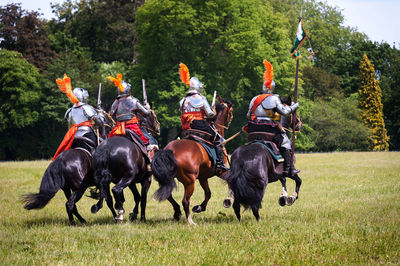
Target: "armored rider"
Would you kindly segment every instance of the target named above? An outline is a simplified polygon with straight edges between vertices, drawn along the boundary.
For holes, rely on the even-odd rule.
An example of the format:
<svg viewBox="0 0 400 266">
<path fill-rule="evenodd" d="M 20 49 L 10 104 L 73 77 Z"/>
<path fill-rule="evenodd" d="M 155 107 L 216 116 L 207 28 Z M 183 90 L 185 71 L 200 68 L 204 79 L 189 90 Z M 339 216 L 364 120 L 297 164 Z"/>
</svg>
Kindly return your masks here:
<svg viewBox="0 0 400 266">
<path fill-rule="evenodd" d="M 110 115 L 116 118 L 117 123 L 113 129 L 109 134 L 109 137 L 120 135 L 125 135 L 125 129 L 129 129 L 135 133 L 146 147 L 148 153 L 148 157 L 151 161 L 155 150 L 158 150 L 158 142 L 154 137 L 143 128 L 139 126 L 139 119 L 137 115 L 139 113 L 146 117 L 152 113 L 149 104 L 143 106 L 138 99 L 130 95 L 131 91 L 131 85 L 123 80 L 121 74 L 117 74 L 117 78 L 111 77 L 106 77 L 111 80 L 118 89 L 118 96 L 111 106 Z M 149 164 L 147 169 L 150 170 Z"/>
<path fill-rule="evenodd" d="M 281 128 L 278 122 L 280 115 L 288 116 L 299 107 L 299 103 L 293 103 L 289 106 L 282 104 L 278 94 L 272 94 L 275 87 L 275 83 L 273 79 L 273 67 L 266 59 L 263 62 L 265 66 L 264 79 L 263 85 L 261 93 L 253 98 L 250 103 L 247 115 L 248 120 L 248 132 L 267 132 L 275 134 L 273 141 L 277 144 L 284 159 L 283 174 L 286 176 L 293 175 L 300 172 L 293 167 L 291 172 L 291 160 L 290 156 L 291 148 L 291 141 Z"/>
<path fill-rule="evenodd" d="M 211 134 L 215 147 L 217 156 L 216 161 L 216 166 L 217 170 L 227 171 L 228 169 L 224 162 L 223 148 L 221 144 L 224 140 L 222 136 L 217 132 L 215 128 L 207 119 L 215 116 L 216 114 L 215 109 L 211 109 L 206 97 L 201 94 L 204 85 L 195 77 L 190 78 L 189 71 L 185 65 L 181 63 L 180 66 L 180 73 L 182 81 L 189 86 L 189 90 L 185 96 L 181 99 L 180 104 L 182 130 L 193 129 L 204 131 Z"/>
<path fill-rule="evenodd" d="M 62 92 L 66 93 L 67 96 L 74 105 L 66 111 L 64 118 L 68 120 L 69 124 L 69 129 L 54 156 L 53 160 L 63 151 L 73 148 L 82 148 L 89 152 L 92 152 L 93 148 L 97 146 L 98 142 L 98 137 L 93 129 L 93 122 L 100 126 L 102 126 L 104 122 L 104 117 L 96 112 L 96 110 L 90 105 L 86 103 L 89 96 L 87 90 L 80 88 L 76 88 L 71 92 L 71 79 L 64 74 L 64 78 L 56 80 L 58 86 Z M 80 139 L 74 137 L 82 137 Z"/>
</svg>

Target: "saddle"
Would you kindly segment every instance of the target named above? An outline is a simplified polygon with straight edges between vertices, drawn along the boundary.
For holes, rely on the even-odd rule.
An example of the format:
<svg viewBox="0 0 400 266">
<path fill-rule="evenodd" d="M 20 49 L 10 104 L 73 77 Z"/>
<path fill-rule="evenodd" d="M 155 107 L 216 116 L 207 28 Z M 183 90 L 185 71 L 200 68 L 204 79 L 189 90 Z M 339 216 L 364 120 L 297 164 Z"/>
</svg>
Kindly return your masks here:
<svg viewBox="0 0 400 266">
<path fill-rule="evenodd" d="M 138 146 L 144 157 L 146 161 L 147 162 L 149 163 L 150 162 L 150 158 L 148 156 L 147 149 L 145 144 L 139 137 L 136 133 L 129 129 L 125 129 L 125 135 L 121 135 L 132 141 Z"/>
<path fill-rule="evenodd" d="M 273 159 L 274 167 L 273 172 L 274 170 L 274 175 L 279 176 L 281 176 L 283 171 L 283 165 L 284 159 L 282 155 L 280 153 L 279 149 L 276 144 L 272 141 L 274 139 L 275 135 L 275 134 L 267 132 L 253 132 L 248 134 L 248 142 L 251 144 L 256 144 L 263 145 L 267 150 L 269 152 Z"/>
<path fill-rule="evenodd" d="M 95 142 L 88 138 L 83 136 L 75 136 L 74 139 L 73 144 L 71 148 L 85 150 L 91 157 L 97 145 Z"/>
<path fill-rule="evenodd" d="M 213 143 L 212 144 L 213 139 L 211 134 L 207 132 L 195 129 L 189 129 L 182 131 L 182 138 L 184 139 L 188 139 L 193 140 L 199 143 L 206 151 L 213 165 L 216 165 L 217 156 L 215 147 Z"/>
<path fill-rule="evenodd" d="M 182 132 L 182 138 L 185 139 L 189 139 L 194 140 L 199 142 L 203 142 L 213 146 L 212 140 L 213 142 L 212 135 L 209 133 L 201 130 L 193 129 L 188 129 L 183 131 Z"/>
</svg>

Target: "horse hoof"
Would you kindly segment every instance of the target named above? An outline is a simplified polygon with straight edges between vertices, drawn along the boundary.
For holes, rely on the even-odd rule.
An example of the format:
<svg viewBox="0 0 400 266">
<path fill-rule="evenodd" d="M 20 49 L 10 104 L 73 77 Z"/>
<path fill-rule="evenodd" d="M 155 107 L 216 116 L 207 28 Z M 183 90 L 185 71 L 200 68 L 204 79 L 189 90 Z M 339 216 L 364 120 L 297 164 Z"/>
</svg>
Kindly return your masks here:
<svg viewBox="0 0 400 266">
<path fill-rule="evenodd" d="M 91 213 L 93 214 L 97 213 L 99 209 L 98 209 L 97 205 L 92 205 L 91 209 Z"/>
<path fill-rule="evenodd" d="M 227 208 L 231 207 L 232 203 L 232 200 L 228 198 L 224 200 L 223 203 L 223 207 Z"/>
<path fill-rule="evenodd" d="M 130 213 L 129 215 L 129 219 L 132 223 L 133 222 L 137 220 L 137 213 Z"/>
<path fill-rule="evenodd" d="M 193 212 L 197 213 L 205 211 L 206 210 L 203 210 L 201 205 L 197 205 L 193 207 L 192 210 Z"/>
<path fill-rule="evenodd" d="M 296 200 L 297 199 L 293 196 L 290 196 L 287 200 L 286 206 L 287 204 L 287 206 L 291 206 Z"/>
<path fill-rule="evenodd" d="M 181 212 L 178 212 L 174 213 L 174 219 L 177 221 L 179 221 L 182 215 L 182 213 Z"/>
<path fill-rule="evenodd" d="M 75 221 L 70 221 L 70 226 L 76 226 L 76 225 Z"/>
<path fill-rule="evenodd" d="M 279 205 L 283 207 L 284 206 L 286 206 L 287 198 L 288 197 L 283 196 L 281 198 L 280 196 L 278 203 L 279 201 Z"/>
<path fill-rule="evenodd" d="M 119 211 L 118 209 L 118 214 L 121 215 L 123 215 L 125 213 L 124 209 L 120 209 Z"/>
</svg>

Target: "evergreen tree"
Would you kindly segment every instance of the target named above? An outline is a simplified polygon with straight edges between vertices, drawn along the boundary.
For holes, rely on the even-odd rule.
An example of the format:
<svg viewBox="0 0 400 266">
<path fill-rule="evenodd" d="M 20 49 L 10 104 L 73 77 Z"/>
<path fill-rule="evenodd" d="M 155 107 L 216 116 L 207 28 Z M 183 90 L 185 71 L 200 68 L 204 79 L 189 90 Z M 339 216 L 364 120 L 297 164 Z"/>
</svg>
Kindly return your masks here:
<svg viewBox="0 0 400 266">
<path fill-rule="evenodd" d="M 360 81 L 359 96 L 360 94 L 359 104 L 362 111 L 362 117 L 363 121 L 371 131 L 372 136 L 373 140 L 373 150 L 388 150 L 389 144 L 389 138 L 387 134 L 383 117 L 382 92 L 378 82 L 375 76 L 375 70 L 373 66 L 369 60 L 366 54 L 364 54 L 360 64 Z"/>
</svg>

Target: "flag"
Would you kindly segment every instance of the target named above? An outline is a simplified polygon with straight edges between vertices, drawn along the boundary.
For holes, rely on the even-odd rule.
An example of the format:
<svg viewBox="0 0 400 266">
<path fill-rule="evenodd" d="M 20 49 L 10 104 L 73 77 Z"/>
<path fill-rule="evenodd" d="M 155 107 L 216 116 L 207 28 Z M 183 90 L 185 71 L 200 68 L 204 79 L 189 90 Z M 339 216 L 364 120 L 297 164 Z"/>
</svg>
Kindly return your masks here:
<svg viewBox="0 0 400 266">
<path fill-rule="evenodd" d="M 308 36 L 304 26 L 304 24 L 302 20 L 300 20 L 297 29 L 296 36 L 293 48 L 291 50 L 291 56 L 296 59 L 298 59 L 300 55 L 300 48 L 303 44 L 307 38 Z"/>
</svg>

